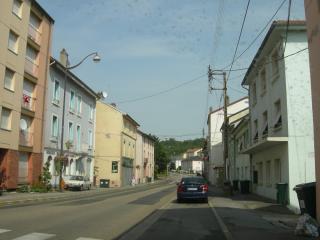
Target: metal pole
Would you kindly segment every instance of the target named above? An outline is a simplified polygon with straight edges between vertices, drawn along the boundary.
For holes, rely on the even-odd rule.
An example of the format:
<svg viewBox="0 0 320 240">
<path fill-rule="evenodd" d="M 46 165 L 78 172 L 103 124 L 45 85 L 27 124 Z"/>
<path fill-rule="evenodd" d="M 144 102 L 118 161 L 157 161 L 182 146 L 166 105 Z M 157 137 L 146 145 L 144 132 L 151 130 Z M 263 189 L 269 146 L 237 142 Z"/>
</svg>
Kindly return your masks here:
<svg viewBox="0 0 320 240">
<path fill-rule="evenodd" d="M 59 162 L 60 160 L 59 171 L 59 190 L 62 191 L 62 172 L 64 161 L 64 157 L 63 153 L 64 149 L 64 130 L 65 112 L 65 108 L 66 94 L 67 76 L 67 66 L 65 66 L 64 69 L 64 89 L 63 98 L 62 113 L 61 134 L 60 132 L 61 136 L 60 155 Z"/>
<path fill-rule="evenodd" d="M 228 102 L 227 91 L 227 85 L 226 72 L 223 72 L 223 80 L 224 84 L 223 88 L 224 98 L 224 135 L 224 150 L 223 154 L 224 162 L 224 181 L 228 180 L 227 179 L 227 170 L 226 165 L 228 154 L 228 128 L 227 109 Z"/>
</svg>

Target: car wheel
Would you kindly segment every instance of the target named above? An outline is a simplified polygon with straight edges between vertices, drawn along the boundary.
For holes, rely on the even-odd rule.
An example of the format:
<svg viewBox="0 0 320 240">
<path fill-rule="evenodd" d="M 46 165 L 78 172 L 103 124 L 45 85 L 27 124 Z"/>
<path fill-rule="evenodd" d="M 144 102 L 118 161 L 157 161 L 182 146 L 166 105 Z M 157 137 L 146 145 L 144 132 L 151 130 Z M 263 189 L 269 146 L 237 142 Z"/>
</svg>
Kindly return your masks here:
<svg viewBox="0 0 320 240">
<path fill-rule="evenodd" d="M 204 203 L 208 203 L 208 198 L 204 198 L 203 201 Z"/>
<path fill-rule="evenodd" d="M 177 198 L 177 203 L 182 203 L 182 199 L 181 198 Z"/>
<path fill-rule="evenodd" d="M 84 189 L 82 184 L 80 187 L 80 191 L 83 191 Z"/>
</svg>

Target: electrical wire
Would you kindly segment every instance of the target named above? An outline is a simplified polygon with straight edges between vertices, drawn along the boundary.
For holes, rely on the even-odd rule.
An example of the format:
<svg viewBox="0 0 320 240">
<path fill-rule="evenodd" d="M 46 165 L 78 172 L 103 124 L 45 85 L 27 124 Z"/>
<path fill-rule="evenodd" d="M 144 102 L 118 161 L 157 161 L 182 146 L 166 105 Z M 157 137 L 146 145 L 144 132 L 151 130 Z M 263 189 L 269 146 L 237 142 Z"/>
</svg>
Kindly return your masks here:
<svg viewBox="0 0 320 240">
<path fill-rule="evenodd" d="M 287 0 L 283 0 L 282 2 L 273 15 L 268 21 L 267 23 L 261 30 L 257 35 L 251 42 L 245 50 L 243 50 L 241 54 L 236 57 L 234 61 L 236 61 L 243 56 L 244 53 L 248 51 L 261 35 L 273 20 L 276 15 L 277 15 L 279 11 Z M 231 66 L 231 62 L 230 64 L 220 69 L 224 70 L 230 66 Z"/>
<path fill-rule="evenodd" d="M 133 99 L 125 100 L 117 102 L 115 103 L 119 104 L 128 103 L 139 101 L 150 98 L 164 94 L 174 90 L 182 87 L 191 83 L 199 80 L 205 76 L 207 75 L 205 74 L 203 74 L 199 76 L 188 81 L 182 83 L 176 86 L 159 92 L 149 95 L 146 96 Z"/>
<path fill-rule="evenodd" d="M 241 28 L 237 42 L 235 51 L 233 57 L 229 71 L 228 70 L 227 81 L 228 81 L 230 75 L 235 59 L 239 45 L 243 30 L 247 15 L 250 3 L 251 0 L 248 0 L 246 8 L 245 15 L 244 15 L 242 23 Z"/>
</svg>

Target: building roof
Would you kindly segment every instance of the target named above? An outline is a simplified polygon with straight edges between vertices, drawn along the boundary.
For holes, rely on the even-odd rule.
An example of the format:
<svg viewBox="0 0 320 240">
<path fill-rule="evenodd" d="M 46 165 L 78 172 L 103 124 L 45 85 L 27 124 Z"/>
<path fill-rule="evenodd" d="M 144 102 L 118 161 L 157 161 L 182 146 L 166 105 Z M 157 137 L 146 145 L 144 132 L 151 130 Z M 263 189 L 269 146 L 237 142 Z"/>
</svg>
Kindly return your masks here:
<svg viewBox="0 0 320 240">
<path fill-rule="evenodd" d="M 189 149 L 185 152 L 188 153 L 193 153 L 197 151 L 202 150 L 202 148 L 192 148 L 194 149 Z"/>
<path fill-rule="evenodd" d="M 247 71 L 241 84 L 243 85 L 247 85 L 247 79 L 252 70 L 256 67 L 256 63 L 258 60 L 265 46 L 269 39 L 270 39 L 271 35 L 276 28 L 281 28 L 284 30 L 285 30 L 287 25 L 287 21 L 285 20 L 277 20 L 279 21 L 274 21 L 270 27 L 261 45 L 258 50 L 249 67 Z M 304 26 L 305 28 L 306 22 L 305 20 L 292 20 L 290 21 L 289 22 L 289 29 L 291 28 Z"/>
<path fill-rule="evenodd" d="M 149 134 L 147 134 L 140 130 L 137 130 L 139 134 L 140 133 L 143 137 L 145 137 L 154 142 L 157 140 L 152 136 Z"/>
<path fill-rule="evenodd" d="M 37 8 L 49 19 L 52 24 L 55 22 L 54 20 L 47 12 L 36 0 L 32 0 L 32 4 L 34 4 L 36 8 Z"/>
<path fill-rule="evenodd" d="M 125 113 L 123 113 L 123 116 L 132 123 L 136 126 L 139 127 L 140 126 L 139 123 L 136 122 L 129 114 Z"/>
<path fill-rule="evenodd" d="M 81 80 L 74 74 L 69 70 L 67 70 L 67 75 L 69 79 L 74 80 L 72 81 L 83 89 L 88 93 L 94 97 L 94 98 L 99 99 L 99 95 L 86 84 Z M 64 70 L 65 68 L 59 61 L 52 57 L 51 58 L 51 63 L 50 67 L 54 67 L 55 66 L 57 70 L 64 74 Z"/>
<path fill-rule="evenodd" d="M 248 99 L 248 96 L 244 96 L 246 97 L 243 97 L 228 104 L 228 106 L 231 106 L 246 99 Z M 221 107 L 219 108 L 209 112 L 208 114 L 207 123 L 208 125 L 209 119 L 211 114 L 215 113 L 221 110 L 223 110 L 223 107 Z"/>
</svg>

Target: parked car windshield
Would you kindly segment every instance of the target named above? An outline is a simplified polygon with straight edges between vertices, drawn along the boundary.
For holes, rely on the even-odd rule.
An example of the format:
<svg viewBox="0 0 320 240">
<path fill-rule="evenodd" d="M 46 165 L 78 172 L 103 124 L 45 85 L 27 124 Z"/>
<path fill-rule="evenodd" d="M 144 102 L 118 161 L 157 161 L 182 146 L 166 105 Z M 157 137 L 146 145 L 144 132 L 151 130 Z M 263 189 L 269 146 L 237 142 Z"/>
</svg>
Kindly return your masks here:
<svg viewBox="0 0 320 240">
<path fill-rule="evenodd" d="M 183 184 L 204 184 L 206 183 L 204 179 L 199 177 L 200 178 L 193 177 L 189 177 L 191 178 L 183 178 L 181 182 Z"/>
<path fill-rule="evenodd" d="M 84 177 L 82 176 L 73 176 L 69 179 L 72 180 L 83 181 Z"/>
</svg>

